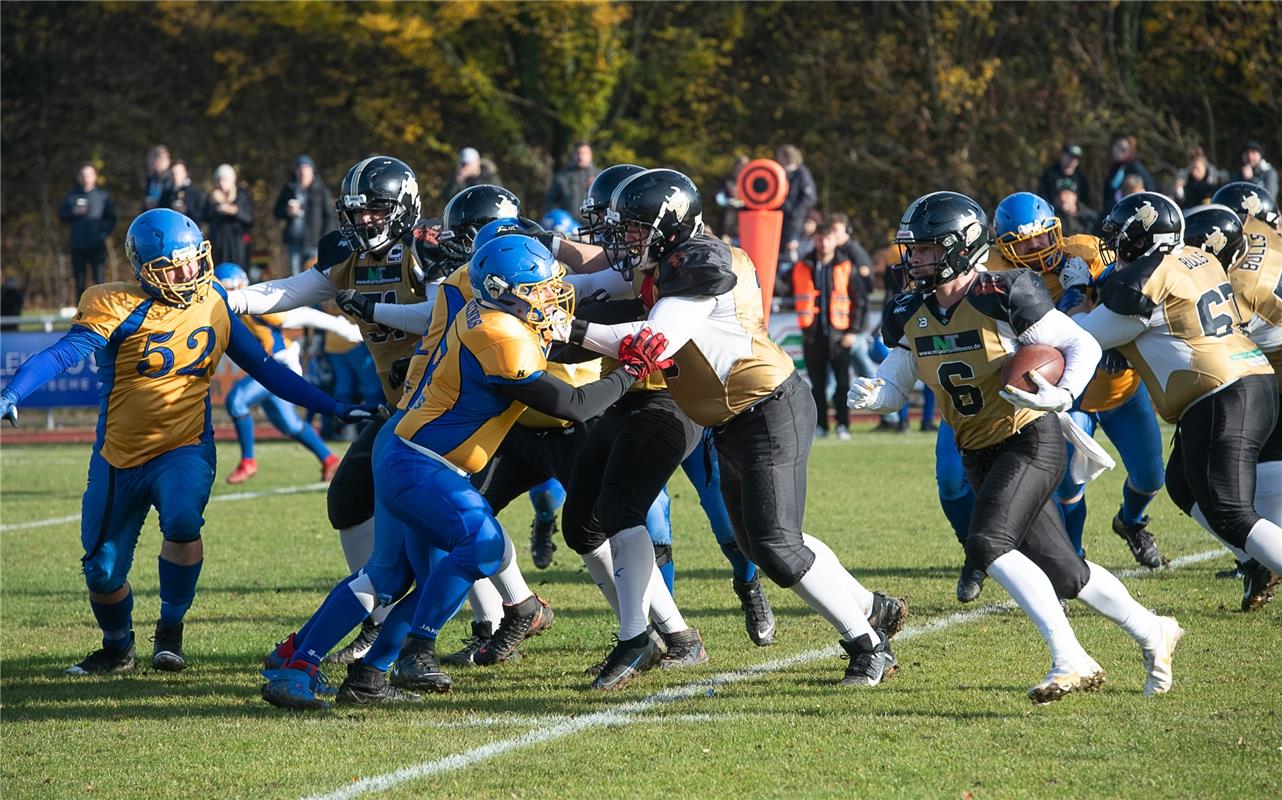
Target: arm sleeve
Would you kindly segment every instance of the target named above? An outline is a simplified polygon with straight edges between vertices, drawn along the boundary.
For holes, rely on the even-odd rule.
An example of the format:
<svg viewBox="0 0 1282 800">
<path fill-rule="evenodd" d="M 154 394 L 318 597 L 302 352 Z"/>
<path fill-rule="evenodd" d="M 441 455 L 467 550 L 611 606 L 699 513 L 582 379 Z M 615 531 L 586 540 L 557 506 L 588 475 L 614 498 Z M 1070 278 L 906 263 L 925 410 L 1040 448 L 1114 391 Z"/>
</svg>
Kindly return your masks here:
<svg viewBox="0 0 1282 800">
<path fill-rule="evenodd" d="M 916 381 L 916 355 L 905 348 L 895 347 L 879 365 L 876 377 L 884 382 L 880 392 L 879 403 L 870 410 L 885 412 L 898 409 L 906 403 Z"/>
<path fill-rule="evenodd" d="M 310 307 L 301 307 L 284 313 L 281 327 L 292 328 L 309 327 L 333 333 L 352 343 L 357 343 L 363 340 L 359 327 L 342 317 L 332 315 Z"/>
<path fill-rule="evenodd" d="M 716 297 L 664 297 L 656 304 L 645 321 L 606 326 L 602 325 L 587 324 L 582 344 L 589 349 L 602 354 L 617 357 L 621 341 L 628 335 L 634 335 L 644 327 L 663 334 L 669 342 L 660 358 L 669 359 L 691 339 L 711 313 L 716 304 Z"/>
<path fill-rule="evenodd" d="M 376 323 L 422 336 L 429 325 L 439 289 L 437 284 L 427 286 L 427 298 L 424 302 L 413 304 L 400 304 L 376 303 L 373 315 Z"/>
<path fill-rule="evenodd" d="M 628 299 L 636 296 L 632 282 L 628 280 L 617 270 L 605 270 L 598 272 L 579 274 L 568 274 L 565 278 L 575 289 L 576 297 L 584 298 L 602 292 L 607 295 L 605 299 L 613 300 L 618 299 Z"/>
<path fill-rule="evenodd" d="M 45 384 L 96 351 L 107 345 L 107 340 L 99 334 L 81 326 L 73 326 L 69 332 L 51 346 L 29 358 L 18 370 L 5 389 L 13 393 L 20 401 Z"/>
<path fill-rule="evenodd" d="M 1111 349 L 1135 340 L 1146 330 L 1145 322 L 1134 316 L 1122 315 L 1103 305 L 1099 305 L 1088 313 L 1078 314 L 1072 320 L 1092 336 L 1102 349 Z"/>
<path fill-rule="evenodd" d="M 621 370 L 616 370 L 599 380 L 581 387 L 574 387 L 544 372 L 532 381 L 502 385 L 502 391 L 531 408 L 547 415 L 576 422 L 584 422 L 603 413 L 624 394 L 634 381 L 631 377 Z"/>
<path fill-rule="evenodd" d="M 237 364 L 271 393 L 289 402 L 326 415 L 334 415 L 337 410 L 337 403 L 333 398 L 317 389 L 301 377 L 275 360 L 263 350 L 257 339 L 234 314 L 230 320 L 230 339 L 226 353 Z"/>
<path fill-rule="evenodd" d="M 322 270 L 311 269 L 292 276 L 262 283 L 228 293 L 228 303 L 233 314 L 263 314 L 283 312 L 304 306 L 311 306 L 334 298 L 337 289 Z"/>
<path fill-rule="evenodd" d="M 1063 353 L 1065 363 L 1063 374 L 1057 385 L 1077 397 L 1084 391 L 1094 374 L 1102 353 L 1101 345 L 1062 311 L 1052 310 L 1018 336 L 1022 344 L 1040 344 L 1054 347 Z"/>
</svg>

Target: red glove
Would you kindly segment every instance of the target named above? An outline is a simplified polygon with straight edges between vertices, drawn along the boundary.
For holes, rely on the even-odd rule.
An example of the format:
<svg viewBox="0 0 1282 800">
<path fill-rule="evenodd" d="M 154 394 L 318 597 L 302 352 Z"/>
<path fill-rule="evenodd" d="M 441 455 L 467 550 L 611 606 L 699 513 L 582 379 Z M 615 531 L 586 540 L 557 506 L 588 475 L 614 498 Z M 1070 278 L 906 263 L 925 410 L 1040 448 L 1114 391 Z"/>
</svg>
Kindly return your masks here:
<svg viewBox="0 0 1282 800">
<path fill-rule="evenodd" d="M 660 360 L 660 356 L 667 346 L 667 341 L 665 335 L 652 331 L 649 327 L 644 327 L 634 336 L 628 335 L 621 341 L 618 358 L 621 369 L 638 381 L 642 380 L 655 370 L 661 371 L 673 365 L 673 359 Z"/>
</svg>

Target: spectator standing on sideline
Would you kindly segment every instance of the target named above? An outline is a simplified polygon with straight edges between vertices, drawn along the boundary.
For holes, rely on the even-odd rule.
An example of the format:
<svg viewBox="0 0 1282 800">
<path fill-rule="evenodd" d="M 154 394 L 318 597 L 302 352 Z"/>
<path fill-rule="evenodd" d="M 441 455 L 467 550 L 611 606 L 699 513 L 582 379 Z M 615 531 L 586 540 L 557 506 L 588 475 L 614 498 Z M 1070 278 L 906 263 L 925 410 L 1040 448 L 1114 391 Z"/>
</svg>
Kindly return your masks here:
<svg viewBox="0 0 1282 800">
<path fill-rule="evenodd" d="M 1068 143 L 1063 146 L 1056 162 L 1048 166 L 1041 176 L 1037 193 L 1049 202 L 1054 203 L 1060 190 L 1070 188 L 1075 192 L 1079 203 L 1090 207 L 1090 189 L 1087 177 L 1080 167 L 1083 151 L 1080 145 Z"/>
<path fill-rule="evenodd" d="M 738 218 L 739 211 L 744 204 L 738 193 L 738 177 L 749 161 L 748 155 L 737 154 L 731 172 L 723 178 L 715 198 L 718 207 L 722 209 L 721 227 L 718 232 L 724 241 L 731 244 L 737 244 L 739 239 Z"/>
<path fill-rule="evenodd" d="M 1114 141 L 1111 147 L 1112 166 L 1110 178 L 1106 185 L 1105 198 L 1100 213 L 1107 214 L 1114 204 L 1128 193 L 1124 189 L 1123 185 L 1127 178 L 1134 176 L 1139 179 L 1141 188 L 1137 191 L 1157 191 L 1157 185 L 1151 174 L 1137 156 L 1137 144 L 1134 136 L 1119 136 Z"/>
<path fill-rule="evenodd" d="M 496 165 L 490 159 L 482 159 L 478 151 L 472 147 L 465 147 L 460 151 L 458 163 L 454 174 L 448 186 L 444 200 L 446 202 L 459 192 L 471 186 L 486 184 L 502 186 Z"/>
<path fill-rule="evenodd" d="M 1186 209 L 1209 203 L 1211 197 L 1223 182 L 1224 175 L 1211 164 L 1200 147 L 1192 150 L 1190 164 L 1178 172 L 1173 185 L 1172 196 L 1181 207 Z"/>
<path fill-rule="evenodd" d="M 288 255 L 289 274 L 295 275 L 302 271 L 307 262 L 317 257 L 317 249 L 320 238 L 336 227 L 334 202 L 330 191 L 324 182 L 317 176 L 313 160 L 308 155 L 300 155 L 294 163 L 292 180 L 282 187 L 275 203 L 273 212 L 276 219 L 284 221 L 282 239 Z"/>
<path fill-rule="evenodd" d="M 1052 202 L 1056 212 L 1056 216 L 1060 219 L 1062 226 L 1062 236 L 1067 237 L 1080 234 L 1089 234 L 1093 235 L 1097 234 L 1098 215 L 1093 211 L 1080 203 L 1080 199 L 1075 191 L 1070 188 L 1061 188 Z"/>
<path fill-rule="evenodd" d="M 237 183 L 237 174 L 230 164 L 222 164 L 214 171 L 214 187 L 207 197 L 204 213 L 204 220 L 208 225 L 214 264 L 229 262 L 242 265 L 250 264 L 249 232 L 253 221 L 253 208 L 248 188 Z"/>
<path fill-rule="evenodd" d="M 850 350 L 856 337 L 852 328 L 855 312 L 853 306 L 857 273 L 855 265 L 838 251 L 836 227 L 831 223 L 824 223 L 815 231 L 813 256 L 797 262 L 792 271 L 792 282 L 798 325 L 802 333 L 806 369 L 817 411 L 816 437 L 826 437 L 829 429 L 828 377 L 831 371 L 835 380 L 834 405 L 837 437 L 849 441 L 849 410 L 843 400 L 850 384 Z"/>
<path fill-rule="evenodd" d="M 580 141 L 575 143 L 571 160 L 569 164 L 556 173 L 544 199 L 544 213 L 553 209 L 565 209 L 577 215 L 586 195 L 588 187 L 598 172 L 593 160 L 593 152 L 590 142 Z"/>
<path fill-rule="evenodd" d="M 866 249 L 852 237 L 850 218 L 844 213 L 835 213 L 829 219 L 836 236 L 838 259 L 849 260 L 854 267 L 851 285 L 851 325 L 850 330 L 854 338 L 849 352 L 856 374 L 865 377 L 874 377 L 877 369 L 869 357 L 866 331 L 871 298 L 876 288 L 872 259 Z"/>
<path fill-rule="evenodd" d="M 1274 198 L 1278 198 L 1279 180 L 1276 169 L 1263 158 L 1263 149 L 1257 141 L 1247 141 L 1243 147 L 1241 153 L 1241 166 L 1235 179 L 1252 182 L 1264 189 Z"/>
<path fill-rule="evenodd" d="M 142 203 L 142 210 L 144 211 L 159 207 L 161 197 L 170 180 L 171 158 L 170 152 L 164 144 L 152 146 L 147 154 L 146 165 L 146 175 L 144 181 L 144 195 Z"/>
<path fill-rule="evenodd" d="M 174 161 L 170 169 L 171 182 L 161 195 L 159 206 L 179 212 L 198 222 L 204 217 L 204 192 L 192 182 L 185 161 Z"/>
<path fill-rule="evenodd" d="M 777 149 L 776 158 L 786 171 L 788 180 L 788 192 L 781 209 L 783 216 L 781 237 L 780 270 L 784 270 L 799 258 L 799 250 L 803 233 L 803 225 L 809 213 L 817 203 L 817 190 L 813 176 L 804 164 L 801 151 L 793 145 L 787 144 Z"/>
<path fill-rule="evenodd" d="M 19 281 L 11 274 L 4 274 L 0 271 L 0 317 L 16 317 L 21 315 L 25 300 L 25 290 Z M 16 331 L 19 327 L 18 323 L 6 323 L 0 326 L 0 330 L 7 331 Z"/>
<path fill-rule="evenodd" d="M 113 200 L 105 190 L 99 187 L 96 167 L 86 162 L 80 167 L 76 186 L 65 198 L 59 210 L 59 218 L 70 226 L 69 247 L 75 294 L 73 304 L 77 302 L 87 286 L 104 282 L 103 268 L 107 257 L 105 240 L 115 227 L 117 219 Z"/>
</svg>

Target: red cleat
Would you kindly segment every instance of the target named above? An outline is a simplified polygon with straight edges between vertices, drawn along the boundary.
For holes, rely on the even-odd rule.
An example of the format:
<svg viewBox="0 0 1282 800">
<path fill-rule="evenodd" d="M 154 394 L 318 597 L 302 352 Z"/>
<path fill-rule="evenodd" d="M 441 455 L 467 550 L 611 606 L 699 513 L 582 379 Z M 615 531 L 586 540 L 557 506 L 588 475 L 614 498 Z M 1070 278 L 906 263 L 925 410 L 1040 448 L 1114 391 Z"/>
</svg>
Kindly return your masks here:
<svg viewBox="0 0 1282 800">
<path fill-rule="evenodd" d="M 321 482 L 329 483 L 335 475 L 341 462 L 340 458 L 333 454 L 329 454 L 322 463 L 321 478 Z"/>
<path fill-rule="evenodd" d="M 248 459 L 242 459 L 236 468 L 232 473 L 228 475 L 226 482 L 233 485 L 242 483 L 253 477 L 258 471 L 255 459 L 250 458 Z"/>
</svg>

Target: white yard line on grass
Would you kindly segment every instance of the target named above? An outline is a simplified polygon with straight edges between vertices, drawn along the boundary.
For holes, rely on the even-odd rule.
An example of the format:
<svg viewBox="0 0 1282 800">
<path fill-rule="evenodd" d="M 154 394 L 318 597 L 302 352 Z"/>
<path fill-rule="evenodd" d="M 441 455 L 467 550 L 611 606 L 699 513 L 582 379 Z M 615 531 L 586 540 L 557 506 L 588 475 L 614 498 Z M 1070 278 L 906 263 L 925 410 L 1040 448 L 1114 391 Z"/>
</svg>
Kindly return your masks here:
<svg viewBox="0 0 1282 800">
<path fill-rule="evenodd" d="M 406 782 L 464 768 L 516 750 L 559 739 L 590 729 L 662 720 L 642 720 L 642 715 L 656 708 L 702 695 L 712 697 L 718 687 L 754 679 L 795 666 L 834 656 L 842 651 L 834 645 L 723 673 L 698 681 L 658 692 L 640 700 L 623 703 L 610 709 L 564 720 L 545 727 L 441 758 L 373 777 L 360 779 L 329 793 L 307 796 L 302 800 L 346 800 L 371 793 L 384 791 Z M 1007 601 L 935 618 L 920 625 L 906 627 L 895 640 L 910 639 L 968 623 L 1015 607 L 1013 602 Z M 1172 559 L 1167 569 L 1173 569 L 1222 557 L 1228 551 L 1222 547 Z M 1133 569 L 1116 573 L 1121 577 L 1134 577 L 1152 573 L 1146 569 Z"/>
<path fill-rule="evenodd" d="M 247 500 L 282 495 L 321 491 L 327 488 L 328 484 L 321 482 L 290 486 L 268 490 L 248 492 L 238 492 L 215 495 L 210 498 L 210 503 L 219 502 Z M 80 514 L 65 516 L 19 523 L 0 525 L 0 532 L 7 532 L 45 527 L 77 522 L 82 518 Z"/>
</svg>

